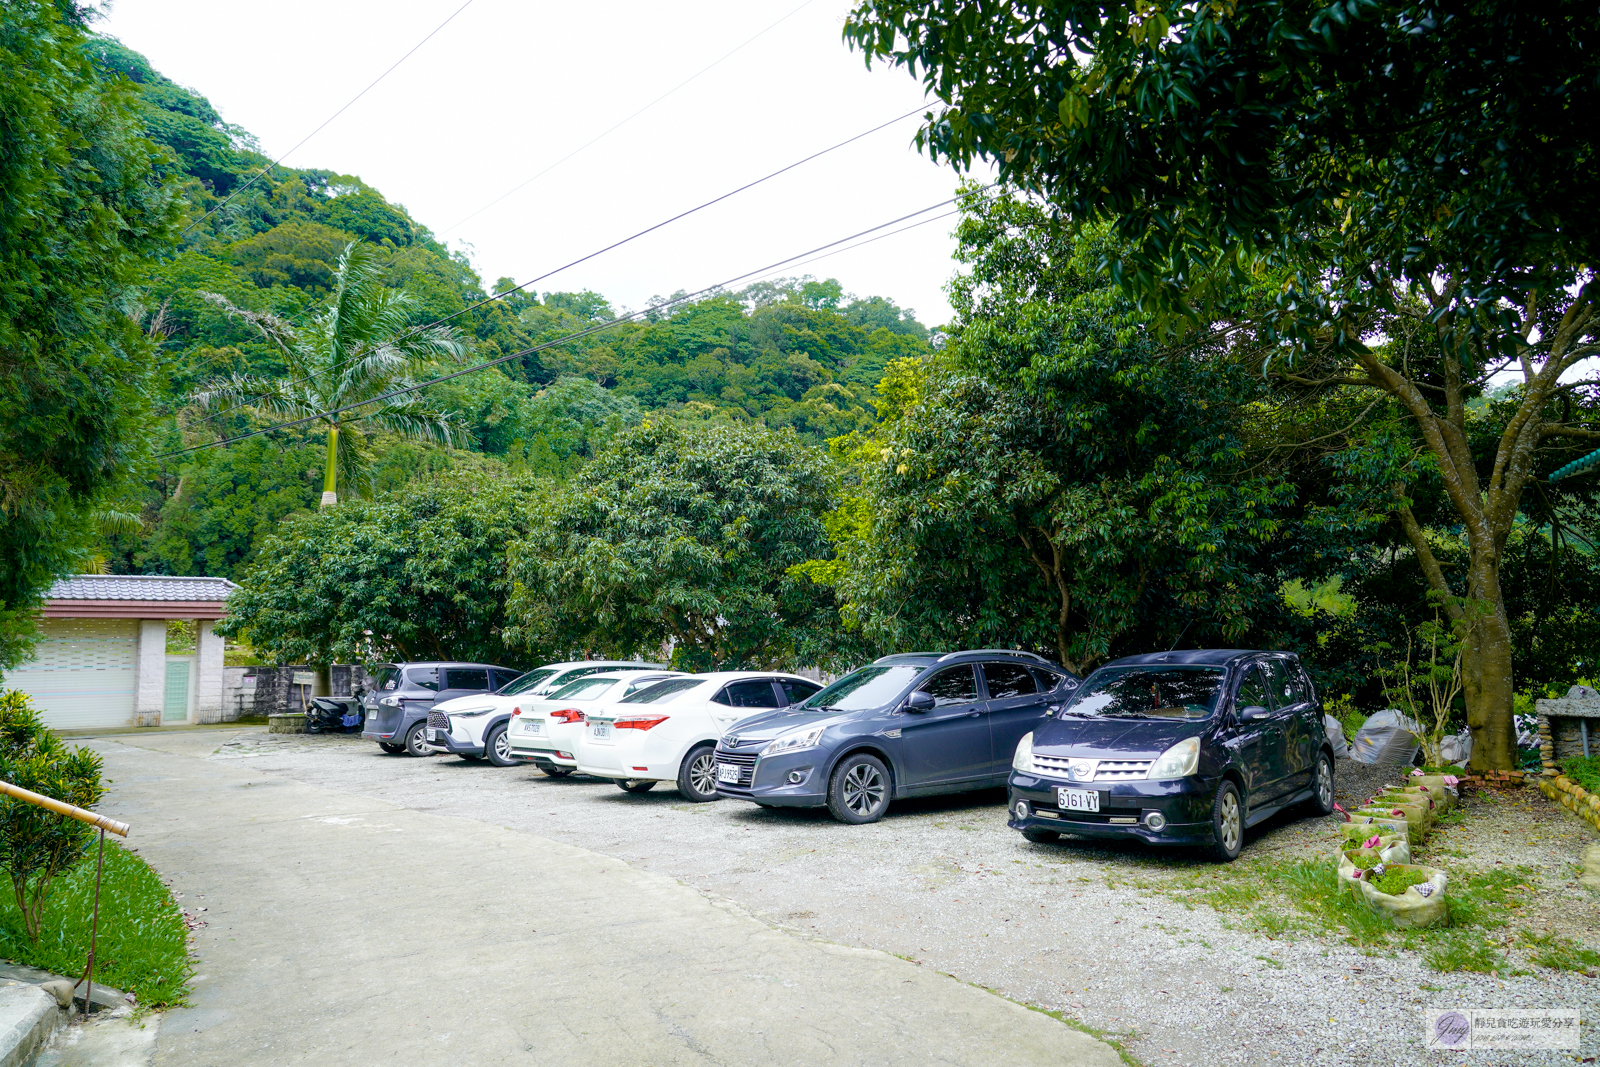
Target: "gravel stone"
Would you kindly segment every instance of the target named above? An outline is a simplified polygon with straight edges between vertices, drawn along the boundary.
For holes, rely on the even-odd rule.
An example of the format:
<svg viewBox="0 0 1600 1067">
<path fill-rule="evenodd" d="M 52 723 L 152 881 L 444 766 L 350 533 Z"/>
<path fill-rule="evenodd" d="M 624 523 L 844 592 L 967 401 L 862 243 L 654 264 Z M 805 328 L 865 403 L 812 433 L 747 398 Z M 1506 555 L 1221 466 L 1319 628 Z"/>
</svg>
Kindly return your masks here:
<svg viewBox="0 0 1600 1067">
<path fill-rule="evenodd" d="M 1338 1063 L 1342 1067 L 1438 1064 L 1442 1057 L 1423 1048 L 1423 1011 L 1432 1008 L 1578 1008 L 1584 1015 L 1582 1050 L 1517 1053 L 1516 1064 L 1553 1065 L 1600 1055 L 1600 978 L 1545 970 L 1518 976 L 1433 972 L 1408 950 L 1368 956 L 1333 936 L 1274 940 L 1226 927 L 1226 915 L 1128 884 L 1151 874 L 1153 854 L 1184 870 L 1212 863 L 1196 849 L 1155 850 L 1066 839 L 1051 845 L 1031 845 L 1005 826 L 1004 794 L 998 791 L 898 802 L 881 823 L 853 827 L 835 823 L 824 811 L 774 810 L 736 802 L 689 804 L 669 785 L 635 796 L 583 775 L 553 780 L 528 767 L 496 769 L 480 761 L 389 756 L 372 743 L 345 736 L 271 735 L 253 728 L 222 745 L 212 759 L 252 759 L 265 772 L 406 806 L 508 827 L 608 854 L 719 896 L 798 934 L 891 952 L 1026 1003 L 1058 1011 L 1116 1039 L 1145 1065 L 1270 1065 Z M 1524 864 L 1538 870 L 1542 882 L 1517 919 L 1595 945 L 1600 916 L 1596 895 L 1578 887 L 1579 858 L 1596 833 L 1525 788 L 1476 804 L 1463 827 L 1445 827 L 1429 842 L 1430 855 L 1466 851 L 1446 866 Z M 1245 854 L 1332 855 L 1332 820 L 1283 815 L 1248 834 Z M 1346 808 L 1401 773 L 1338 761 L 1335 795 Z M 1511 1061 L 1482 1052 L 1452 1054 L 1452 1063 L 1495 1064 Z"/>
</svg>

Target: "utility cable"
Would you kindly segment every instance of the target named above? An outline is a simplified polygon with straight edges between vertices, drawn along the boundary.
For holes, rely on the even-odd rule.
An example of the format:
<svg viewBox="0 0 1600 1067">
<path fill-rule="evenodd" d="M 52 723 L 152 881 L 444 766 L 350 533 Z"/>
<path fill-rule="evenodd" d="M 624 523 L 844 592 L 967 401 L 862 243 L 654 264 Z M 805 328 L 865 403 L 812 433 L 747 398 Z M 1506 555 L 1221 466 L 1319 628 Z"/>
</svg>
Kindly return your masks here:
<svg viewBox="0 0 1600 1067">
<path fill-rule="evenodd" d="M 719 65 L 807 7 L 816 0 L 805 0 L 805 2 L 719 58 L 593 138 L 487 204 L 440 232 L 440 237 L 453 232 L 467 222 L 498 204 L 562 165 L 675 93 Z"/>
<path fill-rule="evenodd" d="M 332 115 L 286 152 L 253 176 L 248 181 L 231 192 L 225 199 L 188 226 L 179 234 L 180 239 L 222 209 L 235 198 L 319 133 L 358 101 L 447 25 L 471 4 L 474 0 L 467 0 L 463 4 L 400 58 Z"/>
<path fill-rule="evenodd" d="M 947 206 L 960 200 L 959 195 L 817 247 L 741 274 L 704 288 L 545 342 L 418 383 L 408 385 L 368 399 L 215 441 L 208 442 L 161 454 L 154 458 L 163 459 L 228 445 L 256 436 L 301 425 L 358 408 L 385 401 L 507 362 L 544 351 L 623 324 L 643 316 L 689 302 L 725 289 L 738 282 L 782 268 L 786 265 Z"/>
<path fill-rule="evenodd" d="M 447 315 L 411 329 L 395 340 L 403 340 L 424 331 L 443 324 L 486 305 L 499 301 L 512 294 L 629 243 L 777 177 L 807 163 L 860 140 L 921 112 L 923 108 L 919 107 L 785 166 L 730 191 L 544 273 L 514 287 L 494 294 Z M 232 406 L 202 419 L 208 421 L 250 405 L 246 403 Z M 302 378 L 290 381 L 291 386 L 310 379 Z M 268 394 L 257 394 L 256 400 Z"/>
</svg>

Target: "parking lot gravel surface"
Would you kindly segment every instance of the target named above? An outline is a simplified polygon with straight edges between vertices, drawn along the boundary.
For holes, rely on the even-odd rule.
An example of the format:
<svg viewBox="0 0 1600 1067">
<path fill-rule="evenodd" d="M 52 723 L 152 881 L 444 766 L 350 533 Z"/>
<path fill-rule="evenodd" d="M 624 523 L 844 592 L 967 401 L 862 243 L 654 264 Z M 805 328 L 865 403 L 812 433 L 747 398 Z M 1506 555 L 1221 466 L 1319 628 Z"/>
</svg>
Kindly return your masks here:
<svg viewBox="0 0 1600 1067">
<path fill-rule="evenodd" d="M 1433 972 L 1411 951 L 1365 955 L 1335 936 L 1270 939 L 1229 927 L 1226 914 L 1127 885 L 1129 867 L 1147 866 L 1150 850 L 1069 840 L 1053 845 L 1031 845 L 1005 826 L 1004 795 L 998 791 L 902 802 L 879 824 L 846 827 L 819 811 L 775 810 L 729 801 L 691 805 L 665 784 L 641 796 L 589 777 L 552 779 L 529 767 L 497 769 L 481 761 L 385 755 L 373 744 L 342 736 L 275 735 L 248 729 L 219 736 L 215 759 L 250 759 L 256 770 L 428 811 L 522 830 L 597 851 L 734 901 L 762 918 L 806 936 L 886 951 L 1090 1026 L 1145 1064 L 1434 1064 L 1448 1057 L 1423 1048 L 1423 1013 L 1430 1008 L 1577 1008 L 1585 1014 L 1582 1050 L 1503 1054 L 1480 1052 L 1447 1054 L 1451 1063 L 1569 1064 L 1600 1054 L 1600 978 L 1556 970 L 1509 976 Z M 1576 819 L 1549 816 L 1532 835 L 1513 809 L 1497 810 L 1507 821 L 1505 859 L 1536 868 L 1546 889 L 1546 911 L 1570 915 L 1594 948 L 1595 894 L 1576 887 L 1573 862 L 1595 834 Z M 1249 835 L 1245 855 L 1309 856 L 1329 850 L 1329 828 L 1315 818 L 1284 816 Z M 1340 761 L 1341 804 L 1395 776 Z M 1180 870 L 1212 863 L 1194 850 L 1165 850 L 1161 857 Z M 1473 863 L 1496 862 L 1475 849 Z"/>
</svg>

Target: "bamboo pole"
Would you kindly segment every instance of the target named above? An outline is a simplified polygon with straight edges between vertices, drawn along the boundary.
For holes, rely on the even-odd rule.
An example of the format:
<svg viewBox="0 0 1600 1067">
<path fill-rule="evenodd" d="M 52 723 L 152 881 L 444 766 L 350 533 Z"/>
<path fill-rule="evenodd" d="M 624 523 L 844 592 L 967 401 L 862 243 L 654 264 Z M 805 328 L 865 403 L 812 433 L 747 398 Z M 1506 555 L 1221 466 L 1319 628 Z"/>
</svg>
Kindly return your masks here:
<svg viewBox="0 0 1600 1067">
<path fill-rule="evenodd" d="M 0 793 L 37 805 L 124 837 L 130 832 L 131 827 L 127 824 L 65 802 L 36 793 L 4 781 L 0 781 Z"/>
</svg>

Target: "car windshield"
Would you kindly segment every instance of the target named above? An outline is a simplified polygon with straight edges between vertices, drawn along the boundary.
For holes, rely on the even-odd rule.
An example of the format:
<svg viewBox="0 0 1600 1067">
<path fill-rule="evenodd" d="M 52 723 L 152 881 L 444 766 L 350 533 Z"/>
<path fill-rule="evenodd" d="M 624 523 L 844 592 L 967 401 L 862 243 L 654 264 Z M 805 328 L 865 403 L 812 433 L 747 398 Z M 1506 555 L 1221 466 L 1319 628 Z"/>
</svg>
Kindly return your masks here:
<svg viewBox="0 0 1600 1067">
<path fill-rule="evenodd" d="M 616 683 L 617 679 L 612 677 L 595 677 L 591 676 L 575 680 L 549 695 L 548 700 L 591 700 L 599 698 L 603 692 Z"/>
<path fill-rule="evenodd" d="M 1072 703 L 1061 714 L 1065 716 L 1124 718 L 1202 720 L 1212 715 L 1223 686 L 1225 671 L 1218 667 L 1158 666 L 1103 667 L 1095 672 L 1078 690 Z"/>
<path fill-rule="evenodd" d="M 696 678 L 686 678 L 663 681 L 625 697 L 618 703 L 635 704 L 659 704 L 669 702 L 686 691 L 704 685 L 704 680 Z"/>
<path fill-rule="evenodd" d="M 530 691 L 555 673 L 555 669 L 538 669 L 528 671 L 517 677 L 499 691 L 499 695 L 514 695 Z"/>
<path fill-rule="evenodd" d="M 924 668 L 913 665 L 875 665 L 862 668 L 831 684 L 802 703 L 800 707 L 808 709 L 828 708 L 845 711 L 866 710 L 881 707 L 896 698 Z"/>
</svg>

